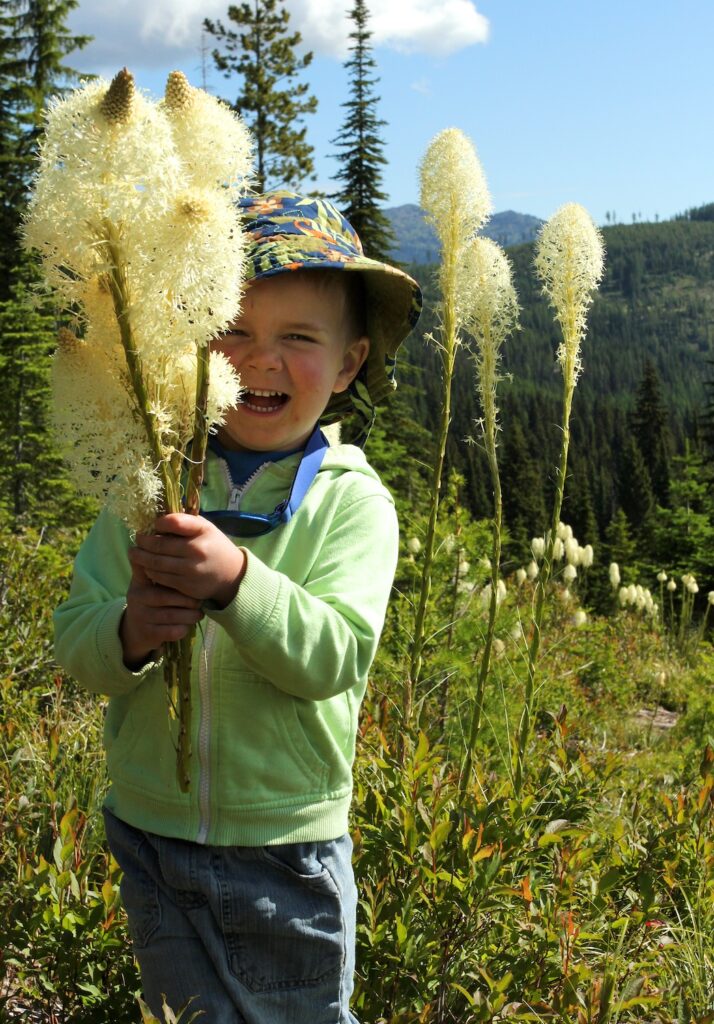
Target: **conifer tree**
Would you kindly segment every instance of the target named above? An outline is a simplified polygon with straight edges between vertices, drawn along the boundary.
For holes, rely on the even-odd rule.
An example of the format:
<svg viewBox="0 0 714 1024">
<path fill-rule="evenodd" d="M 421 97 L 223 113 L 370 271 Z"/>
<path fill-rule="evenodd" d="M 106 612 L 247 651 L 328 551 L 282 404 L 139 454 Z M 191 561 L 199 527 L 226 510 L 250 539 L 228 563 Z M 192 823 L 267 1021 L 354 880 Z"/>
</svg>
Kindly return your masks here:
<svg viewBox="0 0 714 1024">
<path fill-rule="evenodd" d="M 30 295 L 38 277 L 30 259 L 18 250 L 18 234 L 45 100 L 80 76 L 63 62 L 68 54 L 89 42 L 89 37 L 70 34 L 65 23 L 68 13 L 78 5 L 78 0 L 7 0 L 0 10 L 0 168 L 3 172 L 0 197 L 0 510 L 17 524 L 30 521 L 36 511 L 43 526 L 59 511 L 67 512 L 71 490 L 68 479 L 55 452 L 46 420 L 49 388 L 49 362 L 55 334 L 55 319 L 50 309 L 37 310 Z"/>
<path fill-rule="evenodd" d="M 254 0 L 228 7 L 228 17 L 239 30 L 227 28 L 219 21 L 204 20 L 204 28 L 219 40 L 221 47 L 212 53 L 216 67 L 229 79 L 236 73 L 243 81 L 233 107 L 241 114 L 254 136 L 256 147 L 256 187 L 261 192 L 267 187 L 296 186 L 314 174 L 313 148 L 306 142 L 306 128 L 300 125 L 305 114 L 315 113 L 318 99 L 308 94 L 309 84 L 297 81 L 299 73 L 309 67 L 313 57 L 312 51 L 298 57 L 296 50 L 302 40 L 300 32 L 288 33 L 289 13 L 283 6 L 284 0 Z"/>
<path fill-rule="evenodd" d="M 35 133 L 40 129 L 43 109 L 48 96 L 66 91 L 69 85 L 79 79 L 80 74 L 64 63 L 65 57 L 75 50 L 82 49 L 92 38 L 73 34 L 67 29 L 66 20 L 71 11 L 79 7 L 79 0 L 13 0 L 16 11 L 16 28 L 22 48 L 24 65 L 24 75 L 28 89 L 28 115 Z"/>
<path fill-rule="evenodd" d="M 21 42 L 17 29 L 17 18 L 9 9 L 9 4 L 5 3 L 0 11 L 0 300 L 8 296 L 11 285 L 11 269 L 15 262 L 18 242 L 18 228 L 24 196 L 27 162 L 25 154 L 25 136 L 23 115 L 29 93 L 23 78 L 24 65 Z"/>
<path fill-rule="evenodd" d="M 634 533 L 641 535 L 646 523 L 654 510 L 655 504 L 649 473 L 642 454 L 634 439 L 630 437 L 625 442 L 620 458 L 618 470 L 618 496 L 620 504 Z"/>
<path fill-rule="evenodd" d="M 349 74 L 351 98 L 342 105 L 346 110 L 345 120 L 340 131 L 332 143 L 339 151 L 335 156 L 342 164 L 334 177 L 343 185 L 334 198 L 339 208 L 349 220 L 359 235 L 367 256 L 378 259 L 387 259 L 396 242 L 389 220 L 380 207 L 388 198 L 381 189 L 382 179 L 381 169 L 386 163 L 380 129 L 387 123 L 377 117 L 376 109 L 379 97 L 374 94 L 374 87 L 379 80 L 372 74 L 377 65 L 372 55 L 368 25 L 369 13 L 365 0 L 354 0 L 349 15 L 355 26 L 351 34 L 350 57 L 344 65 Z"/>
<path fill-rule="evenodd" d="M 18 231 L 25 200 L 25 190 L 31 173 L 35 147 L 41 127 L 42 111 L 49 96 L 62 91 L 80 75 L 64 63 L 65 57 L 74 50 L 84 47 L 91 37 L 74 35 L 68 31 L 65 21 L 69 12 L 78 6 L 78 0 L 5 0 L 0 12 L 0 300 L 8 298 L 12 287 L 12 269 L 17 263 Z"/>
<path fill-rule="evenodd" d="M 662 396 L 660 381 L 654 365 L 648 360 L 645 364 L 642 378 L 637 390 L 635 408 L 630 418 L 630 423 L 636 443 L 641 453 L 648 471 L 654 496 L 658 503 L 664 506 L 669 504 L 670 476 L 670 453 L 671 441 L 668 423 L 668 414 Z"/>
<path fill-rule="evenodd" d="M 518 558 L 523 559 L 528 555 L 530 539 L 545 529 L 547 519 L 543 488 L 541 467 L 529 450 L 523 428 L 519 420 L 514 418 L 510 422 L 503 439 L 501 453 L 501 481 L 503 496 L 503 513 L 511 540 L 510 551 Z"/>
<path fill-rule="evenodd" d="M 16 527 L 31 522 L 36 526 L 65 525 L 79 520 L 89 504 L 74 493 L 66 471 L 51 439 L 49 421 L 49 391 L 50 357 L 55 346 L 56 326 L 54 314 L 33 304 L 31 292 L 35 275 L 34 267 L 20 265 L 10 298 L 0 303 L 0 458 L 0 521 L 7 520 Z"/>
</svg>

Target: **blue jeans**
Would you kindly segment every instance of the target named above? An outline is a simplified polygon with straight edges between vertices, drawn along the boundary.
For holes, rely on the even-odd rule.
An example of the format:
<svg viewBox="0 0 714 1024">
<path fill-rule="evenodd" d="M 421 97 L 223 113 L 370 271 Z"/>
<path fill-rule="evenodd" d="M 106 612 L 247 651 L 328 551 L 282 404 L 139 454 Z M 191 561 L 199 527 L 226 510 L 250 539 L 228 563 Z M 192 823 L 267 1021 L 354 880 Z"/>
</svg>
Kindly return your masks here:
<svg viewBox="0 0 714 1024">
<path fill-rule="evenodd" d="M 176 1013 L 193 996 L 189 1012 L 203 1011 L 196 1024 L 216 1024 L 358 1024 L 348 1007 L 353 985 L 356 896 L 351 864 L 351 841 L 348 835 L 332 841 L 259 847 L 212 847 L 154 835 L 129 826 L 104 809 L 108 845 L 123 871 L 121 893 L 142 978 L 144 997 L 157 1019 L 162 1020 L 162 994 Z"/>
</svg>

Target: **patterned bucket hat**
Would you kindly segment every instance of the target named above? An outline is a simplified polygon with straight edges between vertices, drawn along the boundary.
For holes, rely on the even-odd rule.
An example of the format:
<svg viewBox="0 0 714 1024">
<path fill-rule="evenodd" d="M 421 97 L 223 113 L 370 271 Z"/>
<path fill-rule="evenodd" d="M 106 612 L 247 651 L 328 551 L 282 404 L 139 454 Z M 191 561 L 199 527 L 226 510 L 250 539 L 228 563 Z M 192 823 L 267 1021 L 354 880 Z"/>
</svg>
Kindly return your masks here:
<svg viewBox="0 0 714 1024">
<path fill-rule="evenodd" d="M 365 256 L 358 236 L 350 224 L 328 200 L 303 196 L 287 191 L 274 191 L 245 197 L 239 203 L 243 216 L 243 231 L 248 237 L 246 257 L 246 281 L 298 270 L 325 269 L 361 272 L 365 286 L 367 331 L 370 338 L 370 352 L 358 375 L 346 391 L 332 396 L 321 418 L 323 424 L 333 423 L 356 411 L 362 424 L 357 442 L 365 440 L 374 419 L 376 405 L 382 403 L 396 387 L 395 370 L 397 349 L 418 321 L 422 305 L 421 291 L 417 283 L 403 271 Z"/>
</svg>

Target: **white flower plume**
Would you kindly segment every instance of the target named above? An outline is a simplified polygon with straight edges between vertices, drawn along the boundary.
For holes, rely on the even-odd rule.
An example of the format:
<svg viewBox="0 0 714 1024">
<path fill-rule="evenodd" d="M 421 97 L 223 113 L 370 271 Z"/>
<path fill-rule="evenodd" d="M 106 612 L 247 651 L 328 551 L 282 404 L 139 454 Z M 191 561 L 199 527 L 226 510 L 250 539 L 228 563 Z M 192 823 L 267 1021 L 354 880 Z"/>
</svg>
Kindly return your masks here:
<svg viewBox="0 0 714 1024">
<path fill-rule="evenodd" d="M 445 251 L 458 251 L 480 230 L 491 214 L 493 207 L 485 176 L 474 146 L 463 132 L 456 128 L 449 128 L 441 132 L 431 141 L 420 164 L 420 205 L 433 225 Z"/>
<path fill-rule="evenodd" d="M 567 381 L 574 385 L 581 367 L 579 351 L 580 343 L 586 331 L 586 315 L 604 270 L 604 244 L 601 235 L 586 210 L 580 204 L 570 203 L 560 208 L 542 228 L 536 244 L 535 270 L 542 283 L 543 291 L 554 308 L 556 319 L 560 324 L 564 339 L 558 350 L 558 358 Z"/>
</svg>

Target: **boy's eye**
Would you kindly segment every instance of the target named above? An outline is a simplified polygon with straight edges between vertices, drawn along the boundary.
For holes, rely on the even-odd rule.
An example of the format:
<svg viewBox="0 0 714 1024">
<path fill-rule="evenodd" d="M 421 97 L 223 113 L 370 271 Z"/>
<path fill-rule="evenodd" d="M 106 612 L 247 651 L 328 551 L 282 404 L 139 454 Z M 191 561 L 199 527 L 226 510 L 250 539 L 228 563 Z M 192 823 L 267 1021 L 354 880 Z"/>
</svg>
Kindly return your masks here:
<svg viewBox="0 0 714 1024">
<path fill-rule="evenodd" d="M 247 332 L 239 328 L 235 328 L 224 332 L 219 336 L 221 341 L 228 341 L 228 342 L 242 339 L 247 336 Z"/>
<path fill-rule="evenodd" d="M 291 340 L 295 340 L 309 342 L 314 342 L 316 339 L 308 335 L 297 332 L 291 332 L 286 336 Z"/>
</svg>

